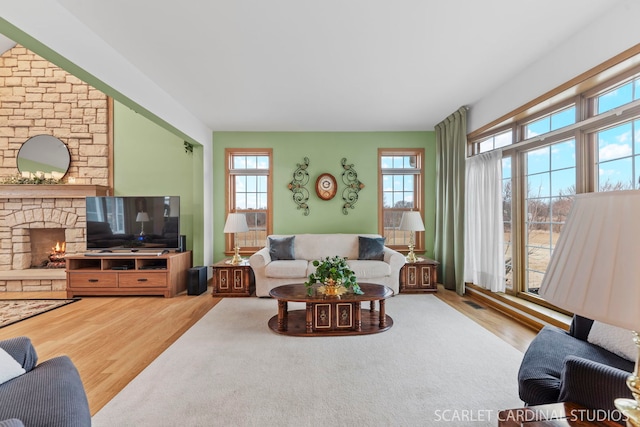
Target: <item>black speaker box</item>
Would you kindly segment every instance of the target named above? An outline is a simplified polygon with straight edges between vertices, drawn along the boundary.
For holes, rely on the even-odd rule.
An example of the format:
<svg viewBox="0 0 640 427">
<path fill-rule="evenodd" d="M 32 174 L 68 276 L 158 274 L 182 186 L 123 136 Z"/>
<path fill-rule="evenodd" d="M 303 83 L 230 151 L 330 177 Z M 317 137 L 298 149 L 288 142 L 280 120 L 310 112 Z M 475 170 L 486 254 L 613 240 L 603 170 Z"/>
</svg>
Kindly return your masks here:
<svg viewBox="0 0 640 427">
<path fill-rule="evenodd" d="M 179 246 L 176 252 L 184 252 L 187 250 L 186 247 L 186 235 L 180 235 L 179 238 Z"/>
<path fill-rule="evenodd" d="M 203 266 L 199 266 L 188 269 L 187 288 L 187 295 L 200 295 L 207 291 L 207 267 Z"/>
</svg>

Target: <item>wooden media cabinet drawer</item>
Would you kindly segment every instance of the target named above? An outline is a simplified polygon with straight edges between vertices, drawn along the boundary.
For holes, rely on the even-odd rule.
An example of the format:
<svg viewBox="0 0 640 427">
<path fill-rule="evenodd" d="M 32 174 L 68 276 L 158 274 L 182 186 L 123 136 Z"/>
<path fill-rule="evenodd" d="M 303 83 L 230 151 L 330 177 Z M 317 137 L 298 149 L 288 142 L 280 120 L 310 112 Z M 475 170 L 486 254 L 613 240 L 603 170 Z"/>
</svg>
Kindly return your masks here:
<svg viewBox="0 0 640 427">
<path fill-rule="evenodd" d="M 121 273 L 119 276 L 119 287 L 167 287 L 166 273 L 151 273 L 147 272 L 141 273 Z"/>
<path fill-rule="evenodd" d="M 84 288 L 95 287 L 104 288 L 117 287 L 118 279 L 117 273 L 111 273 L 101 272 L 86 273 L 75 273 L 69 277 L 69 285 L 72 287 L 77 287 Z"/>
</svg>

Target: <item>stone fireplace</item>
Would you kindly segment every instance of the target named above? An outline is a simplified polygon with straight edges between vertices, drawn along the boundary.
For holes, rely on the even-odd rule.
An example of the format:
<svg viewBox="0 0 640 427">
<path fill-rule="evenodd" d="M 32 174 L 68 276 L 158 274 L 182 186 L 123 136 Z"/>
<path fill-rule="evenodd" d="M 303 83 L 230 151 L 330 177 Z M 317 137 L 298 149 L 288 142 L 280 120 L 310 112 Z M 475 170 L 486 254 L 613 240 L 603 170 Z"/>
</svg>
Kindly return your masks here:
<svg viewBox="0 0 640 427">
<path fill-rule="evenodd" d="M 7 189 L 13 188 L 17 192 L 23 192 L 22 196 L 16 194 L 6 198 L 0 195 L 0 236 L 2 236 L 2 250 L 0 254 L 0 291 L 60 291 L 66 288 L 65 268 L 33 268 L 44 260 L 58 240 L 65 242 L 68 255 L 85 252 L 85 196 L 108 195 L 107 187 L 87 185 L 17 185 L 15 186 L 1 186 Z"/>
</svg>

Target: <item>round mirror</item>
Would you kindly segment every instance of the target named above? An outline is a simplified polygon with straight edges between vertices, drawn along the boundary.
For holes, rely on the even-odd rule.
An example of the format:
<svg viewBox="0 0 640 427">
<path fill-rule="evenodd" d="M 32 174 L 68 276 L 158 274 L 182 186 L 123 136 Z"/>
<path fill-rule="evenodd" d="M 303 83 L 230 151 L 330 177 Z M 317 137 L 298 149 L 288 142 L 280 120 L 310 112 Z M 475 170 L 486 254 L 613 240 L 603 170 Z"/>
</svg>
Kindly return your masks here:
<svg viewBox="0 0 640 427">
<path fill-rule="evenodd" d="M 24 142 L 19 151 L 17 158 L 17 165 L 19 172 L 23 174 L 27 172 L 34 174 L 41 172 L 48 176 L 58 179 L 60 179 L 67 173 L 70 163 L 70 154 L 66 145 L 59 139 L 50 135 L 37 135 Z"/>
</svg>

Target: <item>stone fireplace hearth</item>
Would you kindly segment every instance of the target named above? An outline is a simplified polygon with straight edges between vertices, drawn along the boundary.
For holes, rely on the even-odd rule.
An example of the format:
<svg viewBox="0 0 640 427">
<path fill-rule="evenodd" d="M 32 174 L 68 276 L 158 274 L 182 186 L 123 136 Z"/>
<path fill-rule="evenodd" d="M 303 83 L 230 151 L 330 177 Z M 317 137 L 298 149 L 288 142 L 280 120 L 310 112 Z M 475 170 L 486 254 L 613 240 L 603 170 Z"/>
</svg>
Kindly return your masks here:
<svg viewBox="0 0 640 427">
<path fill-rule="evenodd" d="M 31 268 L 40 262 L 43 255 L 38 253 L 43 251 L 48 254 L 51 250 L 51 240 L 62 238 L 66 245 L 66 254 L 77 254 L 85 251 L 85 196 L 107 195 L 106 187 L 87 185 L 83 186 L 61 185 L 19 185 L 17 186 L 0 186 L 15 191 L 24 190 L 23 198 L 11 191 L 0 191 L 0 235 L 2 243 L 0 247 L 0 291 L 56 291 L 65 290 L 66 286 L 65 270 L 61 268 Z M 53 232 L 55 237 L 44 238 L 50 243 L 42 243 L 40 234 L 48 230 Z M 12 194 L 9 199 L 5 197 L 6 192 Z M 81 186 L 83 191 L 75 193 Z M 71 193 L 69 187 L 75 187 Z"/>
</svg>

